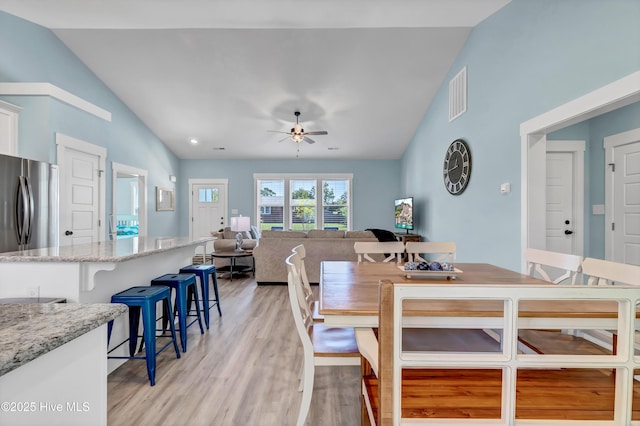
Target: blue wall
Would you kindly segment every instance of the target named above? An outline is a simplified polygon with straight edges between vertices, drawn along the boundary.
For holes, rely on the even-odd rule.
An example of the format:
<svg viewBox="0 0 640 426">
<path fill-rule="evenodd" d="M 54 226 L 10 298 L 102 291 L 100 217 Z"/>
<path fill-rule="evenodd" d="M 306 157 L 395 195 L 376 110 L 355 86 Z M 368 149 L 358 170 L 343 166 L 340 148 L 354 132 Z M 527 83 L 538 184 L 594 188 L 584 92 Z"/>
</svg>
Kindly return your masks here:
<svg viewBox="0 0 640 426">
<path fill-rule="evenodd" d="M 640 8 L 639 0 L 514 0 L 474 29 L 425 115 L 401 161 L 181 161 L 49 30 L 4 13 L 0 12 L 0 82 L 49 82 L 113 113 L 113 122 L 107 122 L 49 97 L 5 96 L 1 99 L 22 107 L 19 148 L 21 155 L 55 162 L 54 133 L 58 132 L 108 148 L 106 212 L 111 212 L 111 160 L 149 171 L 149 235 L 185 235 L 188 229 L 187 178 L 229 178 L 229 208 L 253 213 L 253 173 L 280 172 L 354 173 L 354 228 L 377 227 L 391 229 L 393 219 L 387 219 L 386 207 L 399 195 L 415 197 L 418 232 L 430 240 L 452 240 L 458 242 L 458 261 L 485 261 L 518 270 L 520 261 L 520 123 L 640 69 L 640 28 L 637 24 Z M 469 187 L 462 195 L 455 197 L 447 193 L 441 180 L 445 149 L 456 138 L 467 139 L 473 155 L 473 169 Z M 464 66 L 468 68 L 468 111 L 453 122 L 448 123 L 448 80 Z M 176 175 L 177 208 L 176 212 L 156 212 L 154 204 L 155 186 L 170 187 L 169 175 Z M 604 125 L 595 120 L 589 127 L 590 138 L 596 139 L 613 130 L 606 118 Z M 501 195 L 498 187 L 504 182 L 511 182 L 512 194 Z M 602 203 L 594 190 L 586 202 L 590 204 Z M 598 236 L 593 231 L 589 244 L 595 248 Z M 589 162 L 599 161 L 593 153 L 588 153 Z"/>
<path fill-rule="evenodd" d="M 489 262 L 516 270 L 520 268 L 520 213 L 521 160 L 519 126 L 523 122 L 640 69 L 640 27 L 637 23 L 640 16 L 640 2 L 636 0 L 614 0 L 605 2 L 596 0 L 514 0 L 474 29 L 429 108 L 402 159 L 402 191 L 416 197 L 426 213 L 417 230 L 431 240 L 449 240 L 457 242 L 457 261 Z M 444 188 L 442 173 L 444 154 L 449 144 L 456 138 L 463 138 L 469 143 L 473 158 L 470 184 L 464 193 L 458 196 L 450 196 Z M 448 82 L 463 66 L 467 66 L 468 90 L 468 108 L 466 113 L 452 122 L 448 122 Z M 503 182 L 511 182 L 512 193 L 503 196 L 498 189 Z"/>
<path fill-rule="evenodd" d="M 111 213 L 111 161 L 148 170 L 149 205 L 148 212 L 149 236 L 176 235 L 179 228 L 180 212 L 155 212 L 155 186 L 170 187 L 169 176 L 179 174 L 179 160 L 54 34 L 49 30 L 0 11 L 0 82 L 49 82 L 112 113 L 112 121 L 108 122 L 48 96 L 0 96 L 2 100 L 22 107 L 19 125 L 19 155 L 43 161 L 56 162 L 55 133 L 61 133 L 107 149 L 106 185 L 106 213 Z"/>
<path fill-rule="evenodd" d="M 44 96 L 0 96 L 1 99 L 21 107 L 19 137 L 19 155 L 43 161 L 56 162 L 55 132 L 57 132 L 107 148 L 106 193 L 106 213 L 111 213 L 111 161 L 148 170 L 148 215 L 150 236 L 187 235 L 189 229 L 188 178 L 225 178 L 229 180 L 229 209 L 237 209 L 245 215 L 253 215 L 253 173 L 353 173 L 353 229 L 372 227 L 393 229 L 393 199 L 399 195 L 400 161 L 312 161 L 298 160 L 276 161 L 208 161 L 179 160 L 98 78 L 49 30 L 0 11 L 0 82 L 49 82 L 112 113 L 112 122 L 108 122 L 52 98 Z M 176 212 L 155 212 L 155 186 L 172 188 L 176 188 Z M 169 175 L 179 176 L 176 184 L 169 182 Z"/>
<path fill-rule="evenodd" d="M 255 224 L 254 180 L 253 173 L 353 173 L 352 195 L 353 209 L 353 222 L 352 229 L 359 230 L 369 228 L 394 229 L 394 198 L 399 197 L 400 160 L 356 160 L 352 161 L 318 160 L 220 160 L 212 161 L 198 160 L 181 160 L 181 174 L 178 182 L 176 198 L 179 205 L 188 206 L 188 178 L 209 179 L 229 179 L 228 193 L 229 211 L 236 208 L 243 216 L 250 216 Z M 183 235 L 188 235 L 188 221 L 182 220 L 180 230 Z"/>
</svg>

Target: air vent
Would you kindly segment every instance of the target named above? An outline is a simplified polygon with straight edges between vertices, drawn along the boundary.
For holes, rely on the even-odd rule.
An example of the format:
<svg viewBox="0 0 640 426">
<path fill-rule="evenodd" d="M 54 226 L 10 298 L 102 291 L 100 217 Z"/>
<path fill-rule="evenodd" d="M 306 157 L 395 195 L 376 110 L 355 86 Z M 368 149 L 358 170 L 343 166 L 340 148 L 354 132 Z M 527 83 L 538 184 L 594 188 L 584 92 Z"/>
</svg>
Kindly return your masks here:
<svg viewBox="0 0 640 426">
<path fill-rule="evenodd" d="M 466 67 L 464 67 L 456 76 L 452 78 L 449 84 L 449 121 L 452 121 L 466 112 L 467 106 L 467 88 Z"/>
</svg>

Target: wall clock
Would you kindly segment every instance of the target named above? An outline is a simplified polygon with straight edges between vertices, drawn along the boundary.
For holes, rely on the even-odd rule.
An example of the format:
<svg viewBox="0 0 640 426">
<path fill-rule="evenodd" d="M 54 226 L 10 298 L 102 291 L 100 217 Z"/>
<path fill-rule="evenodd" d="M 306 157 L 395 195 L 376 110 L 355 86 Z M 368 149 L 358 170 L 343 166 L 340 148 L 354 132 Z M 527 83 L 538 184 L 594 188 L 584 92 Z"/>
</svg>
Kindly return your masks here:
<svg viewBox="0 0 640 426">
<path fill-rule="evenodd" d="M 445 155 L 443 168 L 444 184 L 449 193 L 456 195 L 461 194 L 466 188 L 470 180 L 471 166 L 471 154 L 467 144 L 463 139 L 458 139 L 451 143 Z"/>
</svg>

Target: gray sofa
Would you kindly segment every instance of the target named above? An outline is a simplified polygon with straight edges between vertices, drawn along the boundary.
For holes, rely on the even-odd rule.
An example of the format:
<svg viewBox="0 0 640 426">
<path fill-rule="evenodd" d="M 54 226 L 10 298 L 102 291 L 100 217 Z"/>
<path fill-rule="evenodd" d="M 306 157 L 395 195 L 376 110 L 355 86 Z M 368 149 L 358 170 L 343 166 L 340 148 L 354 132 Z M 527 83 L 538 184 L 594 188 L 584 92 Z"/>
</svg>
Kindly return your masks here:
<svg viewBox="0 0 640 426">
<path fill-rule="evenodd" d="M 262 231 L 258 245 L 254 249 L 254 254 L 256 269 L 256 280 L 258 284 L 279 284 L 287 282 L 287 271 L 285 265 L 285 260 L 291 253 L 291 249 L 300 244 L 305 245 L 306 253 L 305 266 L 310 282 L 318 283 L 320 276 L 320 262 L 327 260 L 337 260 L 356 261 L 357 257 L 354 250 L 354 242 L 359 241 L 379 241 L 371 231 L 351 231 L 311 230 L 307 232 L 293 231 Z"/>
</svg>

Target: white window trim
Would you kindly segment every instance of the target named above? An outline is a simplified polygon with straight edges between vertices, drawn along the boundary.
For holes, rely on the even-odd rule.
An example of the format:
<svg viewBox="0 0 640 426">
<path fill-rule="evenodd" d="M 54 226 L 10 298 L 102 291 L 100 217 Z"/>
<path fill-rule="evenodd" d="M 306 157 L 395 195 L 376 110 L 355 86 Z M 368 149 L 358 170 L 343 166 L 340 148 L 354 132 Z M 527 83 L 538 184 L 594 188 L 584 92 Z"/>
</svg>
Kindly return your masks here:
<svg viewBox="0 0 640 426">
<path fill-rule="evenodd" d="M 351 230 L 352 226 L 353 206 L 352 185 L 353 177 L 353 173 L 258 173 L 254 173 L 254 211 L 256 214 L 256 221 L 259 227 L 260 209 L 258 202 L 258 180 L 284 180 L 284 187 L 285 191 L 284 202 L 283 223 L 287 226 L 291 224 L 290 185 L 291 180 L 316 180 L 316 188 L 322 188 L 322 182 L 326 180 L 346 180 L 348 183 L 348 207 L 347 230 Z M 317 190 L 316 209 L 316 229 L 324 229 L 324 219 L 319 209 L 324 209 L 322 199 L 318 199 L 318 191 Z"/>
</svg>

